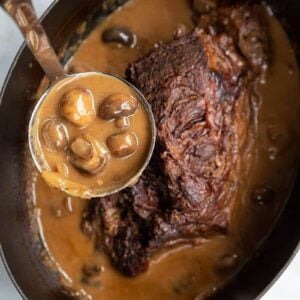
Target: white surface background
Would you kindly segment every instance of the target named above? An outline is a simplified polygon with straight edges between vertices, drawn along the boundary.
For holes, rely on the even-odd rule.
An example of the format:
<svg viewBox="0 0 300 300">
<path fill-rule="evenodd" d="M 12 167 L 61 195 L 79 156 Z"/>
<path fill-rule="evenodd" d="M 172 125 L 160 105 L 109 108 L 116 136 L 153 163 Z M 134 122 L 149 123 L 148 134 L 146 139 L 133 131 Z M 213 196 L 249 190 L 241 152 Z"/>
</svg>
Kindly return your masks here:
<svg viewBox="0 0 300 300">
<path fill-rule="evenodd" d="M 10 19 L 6 15 L 0 8 L 0 88 L 1 88 L 9 68 L 18 49 L 22 42 L 22 37 Z M 271 289 L 261 300 L 300 300 L 300 253 L 299 253 L 288 268 Z M 1 261 L 0 262 L 0 300 L 20 300 L 21 298 L 12 284 L 7 274 Z M 35 7 L 39 15 L 49 6 L 52 0 L 34 0 Z M 43 300 L 41 299 L 29 299 L 32 300 Z M 257 278 L 259 281 L 259 273 Z"/>
</svg>

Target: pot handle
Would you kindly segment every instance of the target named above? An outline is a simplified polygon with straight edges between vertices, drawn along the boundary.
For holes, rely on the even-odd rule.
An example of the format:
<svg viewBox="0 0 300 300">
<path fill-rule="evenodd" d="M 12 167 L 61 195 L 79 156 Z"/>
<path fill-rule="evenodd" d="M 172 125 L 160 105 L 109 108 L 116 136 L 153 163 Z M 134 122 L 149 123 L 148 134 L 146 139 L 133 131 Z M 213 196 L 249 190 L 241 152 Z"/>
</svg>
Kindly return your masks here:
<svg viewBox="0 0 300 300">
<path fill-rule="evenodd" d="M 24 37 L 27 44 L 33 54 L 39 63 L 44 70 L 50 82 L 60 79 L 66 76 L 66 75 L 46 34 L 40 22 L 37 17 L 32 4 L 31 0 L 0 0 L 0 4 L 3 8 L 13 19 L 19 28 Z"/>
</svg>

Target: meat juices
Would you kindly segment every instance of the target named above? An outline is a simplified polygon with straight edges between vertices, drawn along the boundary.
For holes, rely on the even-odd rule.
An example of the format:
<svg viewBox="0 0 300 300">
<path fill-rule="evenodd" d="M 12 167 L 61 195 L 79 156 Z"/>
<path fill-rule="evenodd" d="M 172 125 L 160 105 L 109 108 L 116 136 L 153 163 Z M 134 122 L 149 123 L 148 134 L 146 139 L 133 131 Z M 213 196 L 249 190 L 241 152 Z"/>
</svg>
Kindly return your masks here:
<svg viewBox="0 0 300 300">
<path fill-rule="evenodd" d="M 143 167 L 147 158 L 151 144 L 153 130 L 147 110 L 135 90 L 124 83 L 112 77 L 95 73 L 85 73 L 85 75 L 69 77 L 61 81 L 54 86 L 41 106 L 37 115 L 37 123 L 33 128 L 37 127 L 39 138 L 38 148 L 40 156 L 45 158 L 47 164 L 42 171 L 42 176 L 50 186 L 66 191 L 71 195 L 86 198 L 102 193 L 107 193 L 136 181 L 140 171 Z"/>
<path fill-rule="evenodd" d="M 204 87 L 203 98 L 194 92 L 200 100 L 211 105 L 209 110 L 199 104 L 198 111 L 204 111 L 203 121 L 185 122 L 186 118 L 176 115 L 175 108 L 189 116 L 187 108 L 178 101 L 174 92 L 167 94 L 176 85 L 175 92 L 190 96 L 192 83 L 186 79 L 194 78 L 191 64 L 195 55 L 183 55 L 187 64 L 187 76 L 170 76 L 170 81 L 162 80 L 163 75 L 159 73 L 152 81 L 166 92 L 161 96 L 162 106 L 151 95 L 154 84 L 149 87 L 150 100 L 155 104 L 154 114 L 161 127 L 158 133 L 159 142 L 151 164 L 138 184 L 113 198 L 111 202 L 105 202 L 98 199 L 84 200 L 69 198 L 59 191 L 47 187 L 39 177 L 34 184 L 35 197 L 40 214 L 39 230 L 44 238 L 45 252 L 53 262 L 52 269 L 61 277 L 65 293 L 79 299 L 180 299 L 184 300 L 204 299 L 221 287 L 241 268 L 273 226 L 289 194 L 293 179 L 299 149 L 296 142 L 299 136 L 299 78 L 296 60 L 286 34 L 277 19 L 269 14 L 264 6 L 236 5 L 216 8 L 213 0 L 195 0 L 202 15 L 193 18 L 190 0 L 174 0 L 170 6 L 170 0 L 131 0 L 97 26 L 75 53 L 67 68 L 74 70 L 97 70 L 123 76 L 129 64 L 153 70 L 162 53 L 169 53 L 171 46 L 175 44 L 180 49 L 203 49 L 201 59 L 194 70 L 203 75 L 194 83 L 200 91 L 202 80 L 206 80 L 212 88 L 212 94 L 208 98 Z M 181 144 L 191 139 L 191 148 L 196 141 L 188 136 L 195 127 L 203 125 L 206 135 L 200 136 L 205 149 L 205 137 L 215 137 L 215 130 L 206 124 L 215 121 L 205 117 L 218 115 L 225 107 L 227 119 L 217 124 L 219 129 L 230 126 L 214 139 L 212 153 L 223 153 L 221 159 L 210 156 L 199 165 L 204 168 L 201 174 L 206 174 L 210 168 L 216 171 L 222 165 L 234 170 L 227 175 L 221 172 L 209 174 L 209 180 L 214 179 L 214 185 L 209 189 L 207 206 L 209 213 L 216 213 L 220 218 L 208 217 L 198 204 L 206 204 L 204 196 L 194 203 L 190 195 L 183 195 L 177 175 L 184 176 L 194 174 L 196 168 L 187 160 L 188 169 L 179 159 L 172 177 L 166 176 L 168 157 L 183 154 Z M 205 62 L 209 63 L 214 57 L 223 57 L 215 71 L 202 72 Z M 133 66 L 130 72 L 137 84 L 143 84 L 142 73 L 133 72 Z M 177 136 L 166 116 L 175 122 L 181 121 Z M 204 223 L 187 223 L 186 218 L 197 217 L 196 212 Z M 230 42 L 231 37 L 233 42 L 228 52 L 223 50 L 221 41 Z M 251 60 L 262 57 L 262 66 L 256 69 Z M 235 146 L 241 149 L 231 160 L 229 154 Z M 128 126 L 128 121 L 125 117 L 121 122 L 116 122 L 116 126 Z M 251 120 L 246 119 L 238 114 L 242 107 Z M 130 276 L 138 269 L 139 275 L 132 278 L 123 275 L 125 269 Z M 104 41 L 103 32 L 114 32 L 113 36 Z M 227 78 L 225 74 L 240 74 L 239 78 Z M 172 213 L 177 212 L 181 219 L 171 219 Z M 126 44 L 130 37 L 134 37 L 136 44 Z M 255 49 L 252 55 L 248 55 L 243 49 Z M 219 100 L 223 94 L 229 95 L 231 99 Z M 245 137 L 239 132 L 241 128 L 250 135 Z M 208 56 L 207 48 L 218 51 Z M 195 209 L 183 206 L 191 201 Z M 222 191 L 217 197 L 213 186 Z M 166 233 L 162 234 L 164 227 L 159 224 L 167 225 Z M 170 235 L 169 228 L 174 229 L 174 237 Z M 236 79 L 237 90 L 231 89 Z M 121 38 L 117 35 L 126 31 L 126 35 Z M 182 63 L 173 70 L 182 70 Z M 115 259 L 114 254 L 120 254 L 120 260 Z M 158 57 L 148 54 L 154 50 Z M 232 139 L 228 139 L 234 132 L 238 132 Z M 223 149 L 219 146 L 225 144 L 230 146 Z M 220 73 L 226 77 L 211 76 Z M 238 188 L 228 192 L 227 187 Z M 203 29 L 194 31 L 195 25 Z M 245 64 L 237 68 L 240 60 Z M 145 69 L 146 79 L 151 77 Z M 259 36 L 259 43 L 252 35 Z M 165 58 L 160 65 L 168 63 Z M 193 151 L 189 157 L 195 159 Z M 148 67 L 149 57 L 153 59 Z M 211 4 L 202 6 L 200 2 Z M 166 107 L 166 114 L 161 110 Z"/>
</svg>

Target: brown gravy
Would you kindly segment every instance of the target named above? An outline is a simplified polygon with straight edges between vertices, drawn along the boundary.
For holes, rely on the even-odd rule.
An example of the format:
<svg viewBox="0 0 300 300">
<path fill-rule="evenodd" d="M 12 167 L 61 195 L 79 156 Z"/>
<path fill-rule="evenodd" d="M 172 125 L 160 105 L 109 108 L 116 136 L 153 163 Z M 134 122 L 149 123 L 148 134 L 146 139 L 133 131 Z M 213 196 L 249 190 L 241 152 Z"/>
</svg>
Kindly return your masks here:
<svg viewBox="0 0 300 300">
<path fill-rule="evenodd" d="M 43 157 L 47 163 L 46 169 L 42 171 L 42 176 L 50 186 L 64 190 L 70 195 L 86 198 L 112 191 L 136 181 L 140 170 L 143 166 L 149 153 L 152 137 L 151 123 L 147 112 L 137 93 L 130 87 L 118 79 L 103 74 L 91 73 L 85 73 L 85 75 L 68 77 L 60 81 L 53 87 L 38 111 L 35 124 L 32 130 L 37 129 L 39 156 Z M 119 103 L 126 108 L 123 104 L 132 104 L 132 111 L 117 111 Z M 130 114 L 119 118 L 114 118 L 112 108 L 120 114 Z M 124 121 L 127 123 L 118 125 Z"/>
<path fill-rule="evenodd" d="M 59 267 L 64 284 L 83 290 L 94 299 L 200 299 L 226 282 L 243 264 L 251 255 L 275 222 L 288 196 L 293 183 L 298 161 L 299 113 L 299 77 L 297 63 L 288 38 L 277 19 L 270 15 L 268 19 L 273 52 L 272 64 L 267 75 L 267 82 L 263 85 L 257 83 L 257 107 L 255 161 L 248 179 L 243 181 L 239 200 L 236 206 L 228 235 L 199 241 L 200 246 L 183 246 L 174 250 L 162 251 L 152 260 L 149 270 L 136 278 L 127 278 L 116 271 L 111 265 L 106 255 L 95 251 L 92 243 L 80 230 L 81 215 L 86 201 L 68 197 L 63 193 L 48 187 L 38 175 L 33 191 L 36 201 L 36 207 L 40 216 L 40 231 L 43 235 L 46 248 L 55 263 L 54 268 Z M 187 0 L 170 1 L 166 0 L 132 0 L 121 9 L 115 12 L 95 29 L 80 47 L 69 64 L 85 66 L 90 69 L 122 75 L 128 64 L 149 51 L 156 42 L 171 40 L 178 24 L 185 24 L 188 28 L 192 27 L 191 17 L 192 13 Z M 116 47 L 108 46 L 101 41 L 101 33 L 108 27 L 113 25 L 124 25 L 137 34 L 138 42 L 136 48 Z M 82 268 L 84 264 L 94 260 L 98 261 L 105 267 L 101 277 L 101 286 L 96 288 L 82 283 Z M 252 190 L 258 186 L 270 186 L 276 195 L 268 205 L 253 200 Z M 233 263 L 226 272 L 220 271 L 218 266 L 231 261 L 226 258 L 238 256 L 237 263 Z"/>
</svg>

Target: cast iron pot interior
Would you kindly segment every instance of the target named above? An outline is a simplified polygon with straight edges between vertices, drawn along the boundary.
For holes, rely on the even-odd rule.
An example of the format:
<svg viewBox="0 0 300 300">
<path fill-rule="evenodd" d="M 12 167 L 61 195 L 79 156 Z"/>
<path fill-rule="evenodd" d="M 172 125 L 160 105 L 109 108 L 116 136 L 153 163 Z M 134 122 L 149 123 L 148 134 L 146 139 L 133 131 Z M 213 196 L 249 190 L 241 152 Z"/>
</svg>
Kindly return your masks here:
<svg viewBox="0 0 300 300">
<path fill-rule="evenodd" d="M 64 298 L 60 291 L 58 280 L 41 262 L 37 247 L 32 238 L 32 229 L 26 211 L 26 201 L 24 163 L 23 157 L 27 131 L 28 115 L 32 105 L 31 97 L 36 90 L 43 76 L 43 72 L 34 60 L 27 48 L 23 46 L 19 52 L 9 73 L 0 98 L 0 157 L 0 249 L 8 271 L 22 296 L 29 299 L 60 299 Z M 259 296 L 272 282 L 284 268 L 299 247 L 300 233 L 300 177 L 298 176 L 296 184 L 289 201 L 279 221 L 273 231 L 259 251 L 231 283 L 214 298 L 218 299 L 252 300 Z M 98 0 L 74 0 L 70 1 L 56 1 L 46 13 L 43 19 L 43 23 L 57 51 L 63 48 L 68 39 L 72 44 L 81 38 L 74 33 L 79 24 L 88 18 L 91 27 L 99 21 L 99 12 L 94 12 L 100 8 L 103 10 L 102 16 L 107 15 L 112 9 L 126 1 L 105 1 L 105 5 L 100 5 Z M 296 0 L 275 0 L 270 3 L 277 14 L 282 20 L 295 45 L 300 45 L 300 2 Z M 65 56 L 65 60 L 69 57 Z"/>
</svg>

